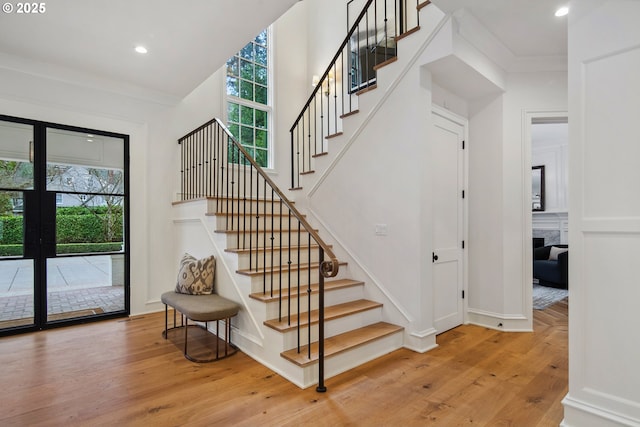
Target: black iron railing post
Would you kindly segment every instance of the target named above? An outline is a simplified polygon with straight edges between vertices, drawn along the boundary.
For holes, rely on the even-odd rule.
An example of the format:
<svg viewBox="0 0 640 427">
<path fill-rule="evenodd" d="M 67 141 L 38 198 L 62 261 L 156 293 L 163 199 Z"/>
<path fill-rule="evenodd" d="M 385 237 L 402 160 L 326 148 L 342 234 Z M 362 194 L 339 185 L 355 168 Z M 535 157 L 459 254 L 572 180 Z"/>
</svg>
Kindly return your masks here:
<svg viewBox="0 0 640 427">
<path fill-rule="evenodd" d="M 320 247 L 319 254 L 319 292 L 318 325 L 318 385 L 316 388 L 316 392 L 326 392 L 326 387 L 324 384 L 324 328 L 324 277 L 323 273 L 324 253 L 323 249 Z"/>
</svg>

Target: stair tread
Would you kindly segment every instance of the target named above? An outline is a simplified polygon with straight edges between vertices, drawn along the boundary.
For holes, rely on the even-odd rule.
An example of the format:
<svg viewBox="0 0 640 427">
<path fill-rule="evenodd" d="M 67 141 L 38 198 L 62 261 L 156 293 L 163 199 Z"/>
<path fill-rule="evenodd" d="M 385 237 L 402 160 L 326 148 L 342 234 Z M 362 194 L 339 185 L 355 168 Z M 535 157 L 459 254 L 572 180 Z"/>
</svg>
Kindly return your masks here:
<svg viewBox="0 0 640 427">
<path fill-rule="evenodd" d="M 340 279 L 338 280 L 325 281 L 325 292 L 356 286 L 363 285 L 365 282 L 349 279 Z M 273 294 L 270 292 L 263 292 L 253 293 L 249 295 L 252 298 L 266 303 L 279 300 L 280 289 L 274 289 Z M 319 284 L 314 284 L 311 286 L 312 294 L 318 293 Z M 290 293 L 293 296 L 297 295 L 298 287 L 292 287 Z M 307 290 L 305 285 L 300 292 L 306 294 Z M 288 295 L 285 293 L 282 299 L 289 299 Z"/>
<path fill-rule="evenodd" d="M 377 64 L 373 66 L 373 70 L 377 71 L 378 70 L 383 67 L 397 61 L 398 59 L 397 55 L 389 58 L 384 61 Z"/>
<path fill-rule="evenodd" d="M 230 196 L 232 197 L 226 196 L 219 196 L 217 197 L 209 196 L 204 199 L 211 200 L 217 200 L 235 202 L 241 201 L 266 202 L 271 202 L 271 198 L 267 197 L 268 198 L 260 197 L 245 197 L 241 198 Z M 278 198 L 274 198 L 273 201 L 277 203 L 282 203 L 282 200 Z M 291 204 L 296 203 L 293 201 L 289 201 Z"/>
<path fill-rule="evenodd" d="M 238 216 L 250 217 L 255 220 L 256 216 L 260 218 L 265 217 L 273 217 L 275 218 L 280 217 L 287 218 L 290 214 L 287 212 L 281 212 L 283 213 L 275 212 L 253 212 L 250 211 L 246 212 L 207 212 L 204 216 L 219 216 L 234 217 Z M 292 219 L 296 219 L 295 218 L 292 214 Z M 302 217 L 306 217 L 306 215 L 302 215 Z"/>
<path fill-rule="evenodd" d="M 404 32 L 404 33 L 397 36 L 395 36 L 395 41 L 397 42 L 402 39 L 407 37 L 412 34 L 420 30 L 420 26 L 418 25 L 411 29 Z"/>
<path fill-rule="evenodd" d="M 377 84 L 371 84 L 364 88 L 357 91 L 356 94 L 358 96 L 370 91 L 377 89 Z"/>
<path fill-rule="evenodd" d="M 342 114 L 340 117 L 342 119 L 343 119 L 352 115 L 359 113 L 359 109 L 355 109 L 347 113 Z"/>
<path fill-rule="evenodd" d="M 251 270 L 247 269 L 237 270 L 235 273 L 248 276 L 257 276 L 261 275 L 265 272 L 265 268 L 261 268 L 257 270 Z M 272 273 L 279 272 L 280 270 L 284 271 L 289 269 L 289 265 L 278 265 L 266 269 L 266 273 Z M 305 270 L 309 268 L 309 263 L 298 264 L 300 263 L 291 263 L 290 271 Z M 311 269 L 318 268 L 320 263 L 316 262 L 312 262 L 310 265 Z M 339 261 L 339 265 L 343 266 L 348 264 L 346 262 Z"/>
<path fill-rule="evenodd" d="M 427 0 L 417 5 L 417 10 L 420 10 L 425 7 L 432 3 L 431 2 L 430 0 Z"/>
<path fill-rule="evenodd" d="M 403 327 L 384 322 L 380 322 L 375 324 L 370 325 L 331 337 L 325 339 L 325 349 L 324 347 L 325 359 L 334 356 L 346 351 L 363 345 L 383 337 L 402 331 Z M 311 358 L 308 357 L 308 345 L 302 346 L 299 353 L 296 348 L 281 353 L 282 357 L 301 367 L 307 366 L 318 361 L 318 343 L 316 342 L 311 344 Z"/>
<path fill-rule="evenodd" d="M 261 202 L 272 202 L 271 198 L 256 197 L 239 199 L 236 197 L 218 196 L 219 197 L 207 196 L 202 196 L 194 198 L 185 200 L 181 200 L 172 202 L 172 205 L 186 204 L 186 203 L 202 201 L 205 200 L 210 201 L 214 201 L 219 200 L 226 204 L 226 201 L 237 203 L 238 200 L 242 201 Z M 273 201 L 275 203 L 284 203 L 280 198 L 274 198 Z M 296 204 L 293 200 L 288 202 L 292 204 Z"/>
<path fill-rule="evenodd" d="M 263 252 L 278 251 L 280 250 L 285 252 L 290 249 L 292 251 L 303 250 L 307 250 L 309 247 L 309 245 L 303 245 L 281 246 L 277 246 L 275 244 L 273 248 L 269 246 L 265 247 L 264 246 L 250 249 L 248 248 L 244 249 L 238 248 L 229 248 L 225 249 L 225 252 L 240 254 L 246 254 L 252 252 Z M 315 244 L 311 244 L 311 249 L 318 249 L 319 245 Z M 333 247 L 329 244 L 329 248 Z"/>
<path fill-rule="evenodd" d="M 325 321 L 329 321 L 335 319 L 377 308 L 382 307 L 383 304 L 368 300 L 361 299 L 336 305 L 325 307 Z M 297 329 L 298 315 L 292 313 L 290 321 L 284 316 L 282 320 L 274 319 L 268 320 L 264 322 L 265 325 L 281 332 Z M 300 314 L 300 326 L 305 328 L 309 323 L 309 312 L 311 316 L 311 324 L 318 324 L 318 310 L 314 310 Z"/>
<path fill-rule="evenodd" d="M 276 233 L 284 233 L 288 232 L 297 233 L 299 229 L 295 228 L 289 229 L 272 229 L 274 230 L 269 229 L 265 230 L 264 229 L 254 230 L 256 229 L 250 230 L 214 230 L 215 233 L 229 234 L 240 233 L 260 233 L 271 234 L 271 232 Z M 299 233 L 306 233 L 305 229 L 301 228 Z M 313 230 L 317 233 L 318 229 Z"/>
</svg>

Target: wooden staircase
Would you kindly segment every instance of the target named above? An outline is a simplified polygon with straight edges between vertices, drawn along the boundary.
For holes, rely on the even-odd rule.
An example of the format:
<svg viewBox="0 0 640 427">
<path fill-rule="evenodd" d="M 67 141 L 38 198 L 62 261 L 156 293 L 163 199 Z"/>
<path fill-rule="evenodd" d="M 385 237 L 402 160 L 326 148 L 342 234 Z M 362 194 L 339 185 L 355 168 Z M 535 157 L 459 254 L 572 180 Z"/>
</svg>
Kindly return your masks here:
<svg viewBox="0 0 640 427">
<path fill-rule="evenodd" d="M 306 241 L 305 233 L 286 226 L 286 218 L 280 226 L 280 215 L 271 213 L 270 200 L 252 200 L 252 212 L 253 229 L 249 228 L 243 208 L 239 212 L 215 211 L 216 200 L 210 198 L 206 215 L 215 217 L 215 233 L 227 235 L 225 252 L 237 255 L 237 266 L 236 275 L 250 278 L 250 298 L 263 304 L 263 313 L 256 313 L 256 318 L 263 319 L 263 327 L 281 334 L 283 345 L 279 356 L 292 363 L 292 369 L 299 369 L 303 378 L 312 378 L 317 367 L 318 351 L 317 335 L 318 311 L 318 246 L 314 244 L 288 245 L 289 235 L 295 236 L 292 241 L 298 242 L 297 234 L 302 234 L 301 241 Z M 401 347 L 403 340 L 403 328 L 383 321 L 382 309 L 383 304 L 364 298 L 364 282 L 348 278 L 346 273 L 347 263 L 341 263 L 339 278 L 325 280 L 325 359 L 327 364 L 339 356 L 343 358 L 332 371 L 341 372 Z M 303 342 L 298 350 L 298 335 L 303 336 Z M 307 259 L 306 252 L 311 253 L 311 262 Z M 311 344 L 304 339 L 310 334 Z M 235 230 L 225 228 L 232 223 Z M 309 293 L 311 302 L 309 306 L 307 297 Z M 272 240 L 277 246 L 270 246 Z"/>
</svg>

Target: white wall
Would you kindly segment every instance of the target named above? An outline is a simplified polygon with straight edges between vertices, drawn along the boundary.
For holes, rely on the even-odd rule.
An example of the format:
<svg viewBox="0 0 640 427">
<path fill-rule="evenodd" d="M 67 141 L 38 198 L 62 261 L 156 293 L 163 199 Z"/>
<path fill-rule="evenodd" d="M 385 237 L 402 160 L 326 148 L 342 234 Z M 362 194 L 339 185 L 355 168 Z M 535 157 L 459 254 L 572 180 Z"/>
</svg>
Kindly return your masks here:
<svg viewBox="0 0 640 427">
<path fill-rule="evenodd" d="M 545 211 L 550 212 L 566 212 L 568 208 L 568 193 L 567 189 L 568 181 L 568 123 L 541 123 L 539 124 L 534 124 L 531 129 L 532 151 L 532 166 L 537 166 L 541 165 L 545 166 Z"/>
<path fill-rule="evenodd" d="M 570 283 L 569 340 L 569 393 L 563 402 L 565 406 L 564 426 L 636 426 L 640 425 L 640 343 L 637 337 L 640 266 L 640 200 L 637 187 L 640 179 L 637 113 L 640 109 L 640 27 L 636 24 L 640 11 L 640 2 L 623 0 L 591 1 L 571 1 L 569 20 L 569 78 L 570 120 L 569 124 L 570 226 L 571 262 L 569 268 Z"/>
<path fill-rule="evenodd" d="M 367 286 L 373 288 L 377 285 L 394 297 L 401 308 L 411 314 L 414 330 L 424 330 L 432 327 L 432 318 L 423 318 L 421 310 L 421 294 L 430 295 L 430 283 L 424 283 L 420 273 L 422 264 L 430 260 L 430 246 L 423 247 L 420 236 L 431 232 L 429 223 L 421 204 L 421 188 L 430 188 L 432 178 L 427 174 L 431 160 L 428 154 L 426 124 L 430 119 L 430 93 L 420 85 L 420 68 L 416 65 L 404 78 L 357 138 L 353 139 L 348 150 L 310 198 L 315 214 L 327 224 L 330 231 L 357 260 L 371 278 Z M 388 232 L 385 236 L 375 235 L 375 224 L 386 224 Z M 427 230 L 422 229 L 425 220 L 429 225 Z M 429 251 L 429 257 L 425 257 L 424 251 Z"/>
<path fill-rule="evenodd" d="M 504 281 L 501 268 L 504 257 L 504 249 L 501 241 L 503 234 L 502 226 L 504 213 L 502 208 L 503 192 L 502 184 L 503 178 L 503 131 L 504 101 L 502 96 L 498 96 L 489 102 L 469 119 L 469 187 L 468 191 L 469 203 L 469 229 L 468 256 L 469 260 L 468 299 L 469 319 L 475 323 L 490 324 L 495 327 L 502 322 Z"/>
<path fill-rule="evenodd" d="M 150 289 L 145 311 L 160 310 L 160 294 L 174 288 L 180 254 L 176 253 L 173 240 L 172 202 L 176 200 L 180 190 L 179 163 L 180 155 L 178 139 L 214 117 L 225 119 L 225 68 L 223 67 L 211 76 L 175 107 L 155 116 L 149 123 L 149 144 L 147 156 L 154 160 L 149 164 L 148 181 L 148 202 L 151 215 L 148 219 L 151 232 L 147 246 L 152 263 L 149 274 Z M 290 144 L 289 129 L 311 89 L 311 77 L 307 78 L 306 65 L 306 2 L 300 2 L 287 11 L 274 25 L 273 32 L 275 77 L 274 86 L 274 151 L 276 155 L 274 170 L 270 172 L 273 180 L 284 189 L 290 187 Z M 207 255 L 194 253 L 194 256 Z"/>
</svg>

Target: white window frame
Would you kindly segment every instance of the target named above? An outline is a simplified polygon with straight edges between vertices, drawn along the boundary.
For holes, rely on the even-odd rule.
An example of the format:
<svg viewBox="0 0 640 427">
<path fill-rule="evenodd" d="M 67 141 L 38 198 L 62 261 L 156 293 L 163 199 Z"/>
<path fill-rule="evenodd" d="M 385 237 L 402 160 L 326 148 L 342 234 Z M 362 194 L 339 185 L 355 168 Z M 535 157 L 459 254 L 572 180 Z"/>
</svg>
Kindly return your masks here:
<svg viewBox="0 0 640 427">
<path fill-rule="evenodd" d="M 240 105 L 262 110 L 267 112 L 267 166 L 262 168 L 271 173 L 275 170 L 274 129 L 274 125 L 275 121 L 274 116 L 274 96 L 275 92 L 273 87 L 274 83 L 274 74 L 275 70 L 274 61 L 274 45 L 273 24 L 266 28 L 267 34 L 267 96 L 268 104 L 263 104 L 227 94 L 226 77 L 227 79 L 226 62 L 223 68 L 222 79 L 222 83 L 224 96 L 223 115 L 224 122 L 227 127 L 229 123 L 228 112 L 228 106 L 229 102 L 235 103 Z"/>
</svg>

